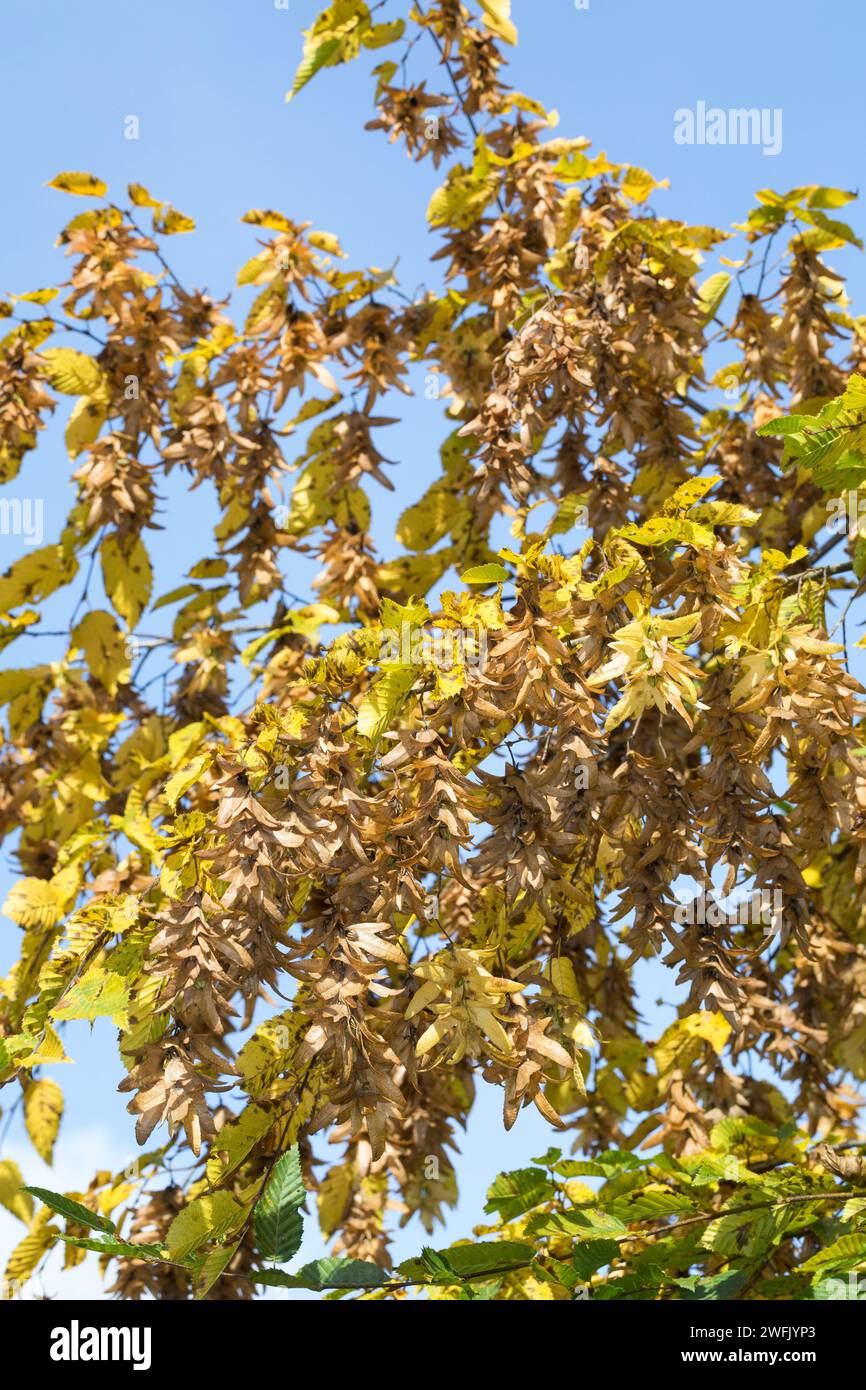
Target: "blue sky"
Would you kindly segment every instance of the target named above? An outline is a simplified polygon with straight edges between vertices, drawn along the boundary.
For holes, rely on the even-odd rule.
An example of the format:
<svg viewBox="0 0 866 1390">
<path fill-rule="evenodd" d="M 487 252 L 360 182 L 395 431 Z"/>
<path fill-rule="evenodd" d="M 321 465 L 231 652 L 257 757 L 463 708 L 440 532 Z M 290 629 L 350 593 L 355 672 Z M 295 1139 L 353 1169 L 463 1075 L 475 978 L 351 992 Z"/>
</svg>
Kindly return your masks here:
<svg viewBox="0 0 866 1390">
<path fill-rule="evenodd" d="M 294 102 L 283 102 L 300 54 L 300 34 L 320 6 L 293 0 L 285 10 L 270 0 L 77 0 L 2 0 L 0 46 L 5 58 L 0 107 L 4 142 L 0 290 L 20 293 L 56 282 L 65 273 L 62 253 L 53 246 L 60 225 L 83 206 L 43 186 L 59 170 L 83 169 L 100 175 L 119 199 L 128 182 L 140 182 L 196 219 L 197 233 L 169 242 L 170 258 L 182 281 L 203 285 L 220 298 L 231 290 L 238 267 L 256 250 L 254 230 L 238 221 L 247 209 L 265 205 L 339 235 L 351 265 L 398 265 L 405 289 L 437 279 L 426 263 L 438 241 L 425 230 L 424 209 L 439 176 L 362 126 L 372 115 L 370 70 L 382 55 L 368 55 L 345 69 L 324 71 Z M 561 136 L 585 135 L 613 158 L 643 166 L 672 185 L 652 200 L 661 214 L 725 227 L 745 216 L 757 188 L 823 183 L 856 189 L 862 176 L 864 8 L 852 0 L 731 0 L 723 7 L 682 0 L 593 0 L 582 10 L 570 0 L 513 0 L 521 42 L 509 68 L 511 84 L 559 111 Z M 31 1181 L 71 1188 L 85 1186 L 94 1167 L 120 1166 L 134 1155 L 130 1120 L 111 1083 L 121 1077 L 109 1030 L 78 1025 L 66 1044 L 78 1064 L 56 1072 L 67 1093 L 68 1110 L 53 1175 L 46 1173 L 14 1125 L 3 1152 L 20 1158 Z M 519 1164 L 548 1146 L 550 1130 L 527 1111 L 508 1136 L 499 1125 L 499 1093 L 483 1092 L 463 1149 L 461 1203 L 444 1236 L 464 1235 L 481 1216 L 485 1184 L 498 1169 Z M 779 108 L 783 119 L 782 153 L 768 158 L 758 146 L 684 146 L 674 142 L 674 111 L 701 102 L 709 106 Z M 399 460 L 397 500 L 374 496 L 385 541 L 397 510 L 421 493 L 446 426 L 429 402 L 414 401 L 384 451 Z M 165 532 L 155 538 L 158 593 L 170 589 L 196 559 L 212 552 L 213 509 L 203 491 L 190 500 L 171 494 Z M 46 540 L 57 535 L 71 494 L 60 417 L 23 475 L 22 490 L 46 497 Z M 675 996 L 667 972 L 651 966 L 644 969 L 647 1018 L 655 1029 L 673 1016 L 652 1001 Z M 854 306 L 866 304 L 863 257 L 852 251 L 830 259 L 847 273 Z M 90 1268 L 45 1283 L 50 1292 L 94 1296 L 100 1284 Z M 17 927 L 0 918 L 0 970 L 17 954 Z M 23 1232 L 0 1214 L 0 1255 Z M 3 537 L 2 569 L 21 552 L 21 538 Z M 414 1253 L 421 1234 L 411 1226 L 398 1240 L 400 1254 Z M 16 876 L 7 852 L 0 862 L 0 894 Z M 299 565 L 289 583 L 305 595 L 311 571 Z M 139 139 L 124 138 L 130 115 L 138 119 Z M 866 221 L 856 205 L 847 211 L 862 234 Z M 13 663 L 37 659 L 36 644 Z M 314 1238 L 304 1253 L 322 1253 Z"/>
</svg>

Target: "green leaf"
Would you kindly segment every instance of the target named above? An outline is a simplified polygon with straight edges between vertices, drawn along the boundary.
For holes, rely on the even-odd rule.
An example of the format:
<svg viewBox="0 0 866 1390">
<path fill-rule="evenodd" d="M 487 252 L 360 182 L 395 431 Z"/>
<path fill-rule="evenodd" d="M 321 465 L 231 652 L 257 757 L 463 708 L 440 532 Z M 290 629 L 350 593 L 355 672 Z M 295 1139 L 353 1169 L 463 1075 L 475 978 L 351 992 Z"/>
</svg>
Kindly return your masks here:
<svg viewBox="0 0 866 1390">
<path fill-rule="evenodd" d="M 582 1210 L 551 1214 L 538 1229 L 541 1234 L 552 1234 L 565 1233 L 574 1235 L 585 1241 L 604 1240 L 627 1234 L 628 1227 L 615 1216 L 596 1209 L 584 1209 Z"/>
<path fill-rule="evenodd" d="M 217 1192 L 199 1197 L 188 1204 L 174 1219 L 168 1229 L 166 1240 L 171 1257 L 181 1261 L 208 1240 L 220 1238 L 240 1225 L 244 1217 L 244 1210 L 228 1192 Z"/>
<path fill-rule="evenodd" d="M 299 1210 L 305 1199 L 305 1194 L 298 1145 L 294 1146 L 278 1160 L 262 1197 L 255 1208 L 254 1227 L 258 1247 L 263 1257 L 284 1264 L 294 1256 L 300 1246 L 303 1232 L 303 1221 Z"/>
<path fill-rule="evenodd" d="M 393 664 L 387 666 L 380 677 L 371 687 L 359 705 L 357 724 L 358 735 L 373 739 L 378 738 L 390 725 L 419 674 L 418 667 L 406 664 Z"/>
<path fill-rule="evenodd" d="M 255 1270 L 250 1275 L 256 1283 L 270 1286 L 300 1288 L 318 1291 L 329 1289 L 355 1289 L 381 1286 L 387 1279 L 385 1272 L 373 1262 L 337 1257 L 325 1257 L 303 1266 L 294 1274 L 276 1270 Z"/>
<path fill-rule="evenodd" d="M 59 1020 L 82 1019 L 94 1019 L 98 1017 L 108 1017 L 124 1019 L 130 1002 L 129 991 L 121 976 L 113 972 L 108 972 L 94 965 L 85 974 L 50 1011 L 52 1017 Z"/>
<path fill-rule="evenodd" d="M 88 1238 L 70 1236 L 59 1232 L 57 1238 L 66 1244 L 102 1255 L 144 1260 L 155 1263 L 186 1263 L 186 1261 L 176 1260 L 169 1261 L 164 1247 L 154 1244 L 134 1244 L 110 1237 L 103 1240 L 94 1237 Z"/>
<path fill-rule="evenodd" d="M 526 1267 L 532 1262 L 535 1252 L 533 1247 L 523 1242 L 507 1241 L 488 1241 L 453 1246 L 443 1251 L 432 1253 L 443 1258 L 461 1280 L 471 1280 Z M 398 1274 L 407 1280 L 421 1282 L 453 1282 L 453 1277 L 445 1275 L 432 1281 L 423 1259 L 415 1258 L 406 1261 L 398 1266 Z"/>
<path fill-rule="evenodd" d="M 608 1264 L 619 1255 L 619 1242 L 608 1240 L 599 1240 L 583 1244 L 577 1244 L 572 1251 L 572 1264 L 580 1277 L 585 1283 L 599 1269 Z"/>
<path fill-rule="evenodd" d="M 711 320 L 715 315 L 724 299 L 731 282 L 731 275 L 726 272 L 719 272 L 708 277 L 698 288 L 698 295 L 705 321 Z"/>
<path fill-rule="evenodd" d="M 194 1296 L 197 1301 L 204 1298 L 225 1270 L 236 1252 L 238 1244 L 228 1244 L 212 1250 L 204 1261 L 199 1270 L 195 1281 Z"/>
<path fill-rule="evenodd" d="M 290 101 L 340 49 L 341 41 L 339 37 L 331 37 L 322 42 L 310 53 L 303 58 L 296 72 L 291 90 L 286 96 L 286 101 Z"/>
<path fill-rule="evenodd" d="M 508 581 L 511 577 L 510 571 L 500 564 L 496 563 L 487 563 L 469 568 L 461 577 L 463 583 L 470 584 L 487 584 Z"/>
<path fill-rule="evenodd" d="M 675 1286 L 683 1290 L 683 1300 L 688 1301 L 713 1301 L 734 1299 L 745 1284 L 748 1277 L 748 1270 L 724 1271 L 712 1276 L 698 1275 L 683 1279 L 672 1279 Z"/>
<path fill-rule="evenodd" d="M 546 1174 L 539 1168 L 528 1168 L 500 1174 L 488 1190 L 485 1213 L 498 1213 L 504 1221 L 509 1222 L 538 1205 L 551 1199 L 555 1193 L 554 1185 Z"/>
<path fill-rule="evenodd" d="M 824 1276 L 832 1269 L 846 1272 L 866 1265 L 866 1235 L 847 1234 L 832 1242 L 805 1261 L 800 1268 L 804 1271 L 820 1270 Z"/>
<path fill-rule="evenodd" d="M 21 1190 L 40 1200 L 44 1205 L 73 1223 L 109 1234 L 113 1233 L 115 1229 L 114 1223 L 67 1196 L 36 1186 L 27 1186 Z"/>
</svg>

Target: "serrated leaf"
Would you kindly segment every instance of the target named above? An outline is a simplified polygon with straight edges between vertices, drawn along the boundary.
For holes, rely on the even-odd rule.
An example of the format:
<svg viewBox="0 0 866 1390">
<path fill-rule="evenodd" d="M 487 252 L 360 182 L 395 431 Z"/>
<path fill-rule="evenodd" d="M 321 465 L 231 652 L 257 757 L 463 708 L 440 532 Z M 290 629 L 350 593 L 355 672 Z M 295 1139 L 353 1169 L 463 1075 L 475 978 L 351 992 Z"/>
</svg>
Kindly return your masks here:
<svg viewBox="0 0 866 1390">
<path fill-rule="evenodd" d="M 298 1146 L 294 1144 L 289 1151 L 282 1155 L 275 1166 L 264 1192 L 254 1211 L 254 1228 L 258 1247 L 263 1258 L 284 1264 L 295 1254 L 300 1246 L 303 1232 L 303 1221 L 299 1210 L 305 1199 L 305 1193 Z"/>
<path fill-rule="evenodd" d="M 169 1252 L 173 1258 L 183 1259 L 207 1241 L 220 1238 L 240 1225 L 244 1218 L 244 1210 L 229 1192 L 218 1192 L 198 1197 L 188 1204 L 174 1219 L 168 1229 L 166 1241 Z"/>
<path fill-rule="evenodd" d="M 301 91 L 320 69 L 328 63 L 339 51 L 341 44 L 340 38 L 331 37 L 326 39 L 312 49 L 302 60 L 295 74 L 292 87 L 286 97 L 286 101 L 290 100 Z"/>
<path fill-rule="evenodd" d="M 531 1263 L 535 1255 L 534 1247 L 524 1242 L 508 1241 L 485 1241 L 453 1246 L 435 1253 L 443 1258 L 460 1279 L 471 1280 L 526 1267 Z M 421 1282 L 428 1282 L 430 1278 L 428 1269 L 422 1259 L 410 1259 L 399 1265 L 396 1271 L 405 1279 L 417 1279 Z M 444 1276 L 439 1282 L 449 1282 L 448 1276 Z"/>
<path fill-rule="evenodd" d="M 46 185 L 50 188 L 67 193 L 83 196 L 100 197 L 106 194 L 107 186 L 102 180 L 89 173 L 68 171 L 58 174 Z"/>
<path fill-rule="evenodd" d="M 358 709 L 357 734 L 374 740 L 388 729 L 419 674 L 417 666 L 396 664 L 386 668 L 381 676 L 363 698 Z"/>
<path fill-rule="evenodd" d="M 128 683 L 130 672 L 130 661 L 122 635 L 113 616 L 104 610 L 92 610 L 73 628 L 72 635 L 73 643 L 82 650 L 91 675 L 103 685 L 110 695 L 116 694 L 118 683 Z"/>
<path fill-rule="evenodd" d="M 50 1166 L 53 1159 L 53 1150 L 64 1108 L 63 1093 L 57 1083 L 49 1079 L 38 1079 L 30 1082 L 24 1092 L 24 1113 L 26 1130 L 40 1156 Z"/>
<path fill-rule="evenodd" d="M 10 891 L 3 905 L 2 912 L 23 927 L 48 929 L 62 919 L 62 904 L 56 887 L 48 880 L 27 877 L 17 882 Z M 32 684 L 33 673 L 21 673 L 28 675 Z"/>
<path fill-rule="evenodd" d="M 462 582 L 468 584 L 483 584 L 507 582 L 511 577 L 510 571 L 500 564 L 496 563 L 488 563 L 472 567 L 463 573 L 461 577 Z"/>
<path fill-rule="evenodd" d="M 103 401 L 107 393 L 107 379 L 102 369 L 94 357 L 70 348 L 51 348 L 42 350 L 41 356 L 46 365 L 45 375 L 52 386 L 63 394 L 79 395 Z"/>
<path fill-rule="evenodd" d="M 109 534 L 100 546 L 100 555 L 105 591 L 115 610 L 125 622 L 129 630 L 133 628 L 149 602 L 153 584 L 153 572 L 147 550 L 140 535 L 122 542 L 116 534 Z"/>
<path fill-rule="evenodd" d="M 210 751 L 200 755 L 191 762 L 177 771 L 166 783 L 164 790 L 164 795 L 169 805 L 174 809 L 180 799 L 199 779 L 201 775 L 212 761 Z"/>
<path fill-rule="evenodd" d="M 197 1273 L 194 1286 L 194 1296 L 197 1301 L 203 1299 L 228 1267 L 237 1250 L 238 1246 L 229 1244 L 215 1249 L 209 1254 Z"/>
<path fill-rule="evenodd" d="M 306 1288 L 310 1290 L 376 1288 L 386 1282 L 387 1276 L 379 1266 L 372 1262 L 340 1257 L 324 1257 L 302 1267 L 294 1274 L 273 1270 L 256 1270 L 250 1275 L 256 1283 L 278 1287 Z"/>
<path fill-rule="evenodd" d="M 116 1020 L 119 1027 L 126 1027 L 126 1014 L 130 1004 L 129 989 L 120 975 L 97 966 L 88 969 L 80 980 L 70 988 L 50 1010 L 51 1017 L 59 1020 L 82 1019 L 94 1019 L 98 1017 L 109 1017 Z"/>
<path fill-rule="evenodd" d="M 732 278 L 727 272 L 719 272 L 708 277 L 698 288 L 698 297 L 705 321 L 709 321 L 715 316 L 725 297 Z"/>
<path fill-rule="evenodd" d="M 518 34 L 515 26 L 510 18 L 511 8 L 511 0 L 479 0 L 483 15 L 484 23 L 491 32 L 511 45 L 516 45 L 518 41 Z"/>
<path fill-rule="evenodd" d="M 551 1199 L 555 1191 L 554 1185 L 543 1169 L 532 1167 L 499 1174 L 487 1192 L 486 1213 L 498 1213 L 503 1221 L 511 1221 L 536 1206 Z"/>
<path fill-rule="evenodd" d="M 17 1164 L 10 1159 L 0 1160 L 0 1204 L 28 1226 L 31 1222 L 33 1214 L 33 1204 L 28 1191 L 24 1186 L 22 1176 Z"/>
<path fill-rule="evenodd" d="M 44 1205 L 70 1222 L 109 1234 L 114 1232 L 115 1228 L 111 1221 L 86 1207 L 77 1201 L 64 1195 L 36 1186 L 29 1186 L 23 1189 L 32 1196 L 38 1198 Z"/>
</svg>

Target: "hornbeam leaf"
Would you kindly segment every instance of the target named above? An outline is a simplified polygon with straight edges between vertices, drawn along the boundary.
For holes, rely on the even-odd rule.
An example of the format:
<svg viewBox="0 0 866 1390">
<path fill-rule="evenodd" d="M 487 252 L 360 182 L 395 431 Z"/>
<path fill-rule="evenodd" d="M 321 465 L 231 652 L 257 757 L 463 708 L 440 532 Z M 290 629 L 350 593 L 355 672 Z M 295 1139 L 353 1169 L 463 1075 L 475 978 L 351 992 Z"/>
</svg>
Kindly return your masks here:
<svg viewBox="0 0 866 1390">
<path fill-rule="evenodd" d="M 37 1151 L 46 1163 L 50 1165 L 64 1107 L 63 1094 L 57 1083 L 49 1079 L 39 1079 L 30 1082 L 24 1093 L 24 1113 L 26 1129 Z"/>
<path fill-rule="evenodd" d="M 49 182 L 47 186 L 59 191 L 82 196 L 101 197 L 107 192 L 107 185 L 99 178 L 89 173 L 72 171 L 59 173 Z"/>
<path fill-rule="evenodd" d="M 505 582 L 511 578 L 510 571 L 500 564 L 494 562 L 475 566 L 464 572 L 461 577 L 463 583 L 470 584 L 487 584 L 497 582 Z"/>
<path fill-rule="evenodd" d="M 715 315 L 724 299 L 731 282 L 732 276 L 726 272 L 719 272 L 708 277 L 698 288 L 698 296 L 705 321 L 711 320 Z"/>
<path fill-rule="evenodd" d="M 531 1263 L 536 1253 L 533 1246 L 523 1242 L 511 1241 L 487 1241 L 453 1246 L 445 1250 L 433 1253 L 442 1257 L 461 1279 L 470 1280 L 526 1267 Z M 397 1266 L 397 1273 L 405 1279 L 429 1282 L 429 1270 L 422 1259 L 410 1259 Z M 453 1282 L 453 1277 L 445 1276 L 444 1282 Z"/>
<path fill-rule="evenodd" d="M 172 1258 L 182 1259 L 194 1251 L 207 1240 L 220 1238 L 240 1225 L 245 1214 L 243 1209 L 229 1192 L 218 1192 L 196 1198 L 185 1207 L 174 1219 L 168 1229 L 166 1240 Z"/>
<path fill-rule="evenodd" d="M 16 1163 L 10 1159 L 0 1160 L 0 1204 L 28 1226 L 31 1222 L 33 1214 L 33 1204 L 24 1185 L 20 1171 Z"/>
<path fill-rule="evenodd" d="M 305 1199 L 305 1193 L 298 1145 L 294 1146 L 277 1161 L 263 1195 L 256 1206 L 254 1214 L 254 1229 L 259 1250 L 265 1259 L 270 1259 L 277 1263 L 285 1263 L 298 1251 L 303 1233 L 303 1221 L 299 1210 Z"/>
<path fill-rule="evenodd" d="M 316 1291 L 331 1289 L 354 1289 L 378 1287 L 386 1282 L 387 1276 L 379 1266 L 372 1262 L 347 1258 L 325 1257 L 305 1265 L 293 1274 L 277 1270 L 256 1270 L 249 1275 L 256 1283 L 276 1287 L 304 1288 Z"/>
<path fill-rule="evenodd" d="M 314 48 L 312 52 L 304 57 L 296 72 L 291 90 L 286 96 L 286 101 L 290 101 L 341 48 L 341 39 L 331 37 Z"/>
<path fill-rule="evenodd" d="M 94 1019 L 98 1017 L 109 1017 L 121 1020 L 118 1026 L 125 1026 L 125 1016 L 130 1003 L 129 990 L 122 977 L 116 973 L 95 966 L 90 968 L 77 983 L 70 988 L 50 1011 L 52 1017 L 59 1020 L 76 1019 Z"/>
<path fill-rule="evenodd" d="M 37 1198 L 46 1206 L 69 1221 L 110 1235 L 115 1229 L 114 1223 L 71 1198 L 44 1188 L 29 1185 L 22 1190 Z"/>
<path fill-rule="evenodd" d="M 486 1213 L 499 1213 L 503 1221 L 510 1221 L 553 1196 L 554 1186 L 547 1175 L 539 1168 L 528 1168 L 500 1174 L 487 1192 Z"/>
<path fill-rule="evenodd" d="M 510 18 L 511 0 L 480 0 L 481 7 L 485 24 L 490 31 L 511 45 L 516 45 L 518 40 L 517 30 Z"/>
<path fill-rule="evenodd" d="M 68 1245 L 110 1257 L 120 1257 L 157 1263 L 186 1264 L 181 1260 L 168 1260 L 167 1250 L 160 1245 L 131 1243 L 108 1237 L 104 1239 L 70 1236 L 64 1233 L 58 1233 L 57 1238 Z"/>
<path fill-rule="evenodd" d="M 212 1250 L 198 1271 L 195 1282 L 195 1299 L 200 1300 L 204 1298 L 229 1265 L 237 1250 L 237 1244 L 228 1244 Z"/>
</svg>

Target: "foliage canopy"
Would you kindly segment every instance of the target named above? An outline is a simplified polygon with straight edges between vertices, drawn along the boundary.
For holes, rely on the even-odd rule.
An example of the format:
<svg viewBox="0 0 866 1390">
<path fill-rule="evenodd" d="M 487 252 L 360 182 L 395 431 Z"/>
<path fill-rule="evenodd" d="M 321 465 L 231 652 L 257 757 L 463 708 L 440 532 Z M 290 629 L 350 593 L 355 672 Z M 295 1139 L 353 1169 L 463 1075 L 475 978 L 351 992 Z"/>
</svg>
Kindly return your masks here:
<svg viewBox="0 0 866 1390">
<path fill-rule="evenodd" d="M 0 300 L 0 478 L 38 478 L 38 437 L 50 412 L 63 409 L 76 497 L 60 537 L 18 559 L 0 580 L 0 642 L 17 656 L 1 673 L 0 823 L 22 874 L 3 910 L 21 930 L 21 959 L 0 986 L 0 1078 L 41 1156 L 50 1160 L 64 1105 L 53 1067 L 74 1055 L 78 1020 L 112 1020 L 142 1155 L 131 1173 L 98 1172 L 82 1193 L 29 1188 L 11 1161 L 0 1162 L 0 1199 L 27 1227 L 6 1277 L 25 1281 L 58 1241 L 71 1265 L 97 1250 L 118 1296 L 244 1298 L 268 1283 L 394 1298 L 416 1283 L 441 1298 L 814 1298 L 866 1262 L 866 1171 L 858 1149 L 859 1083 L 866 1077 L 866 929 L 860 891 L 866 836 L 862 687 L 849 673 L 832 601 L 855 598 L 866 566 L 859 500 L 866 484 L 866 334 L 826 257 L 858 239 L 837 213 L 854 195 L 823 186 L 767 191 L 732 233 L 665 218 L 651 203 L 663 183 L 555 131 L 557 116 L 504 82 L 504 51 L 517 40 L 508 0 L 442 0 L 383 22 L 361 0 L 335 0 L 309 30 L 290 96 L 343 63 L 373 54 L 377 131 L 442 171 L 427 211 L 437 287 L 408 293 L 393 270 L 350 265 L 336 237 L 272 209 L 246 212 L 258 246 L 238 274 L 241 315 L 177 280 L 166 239 L 195 230 L 191 219 L 137 184 L 120 203 L 94 174 L 61 172 L 51 187 L 89 200 L 59 234 L 72 268 L 63 285 Z M 433 1228 L 458 1193 L 454 1154 L 478 1084 L 500 1088 L 506 1127 L 534 1104 L 566 1146 L 492 1182 L 483 1237 L 392 1266 L 388 1213 Z M 392 553 L 380 552 L 370 528 L 376 490 L 395 486 L 385 451 L 399 396 L 421 384 L 441 433 L 440 467 L 421 497 L 406 493 Z M 156 593 L 147 537 L 175 480 L 213 490 L 221 512 L 213 543 L 170 593 Z M 635 970 L 656 956 L 683 988 L 675 1020 L 653 1041 L 641 1029 Z M 312 1194 L 335 1257 L 289 1273 Z M 56 657 L 34 666 L 16 654 L 62 611 Z M 316 557 L 315 598 L 299 600 L 286 586 L 292 556 Z M 328 1133 L 333 1157 L 312 1151 L 315 1134 Z"/>
</svg>

